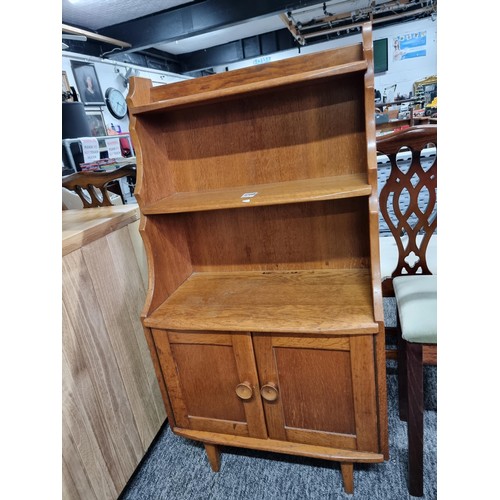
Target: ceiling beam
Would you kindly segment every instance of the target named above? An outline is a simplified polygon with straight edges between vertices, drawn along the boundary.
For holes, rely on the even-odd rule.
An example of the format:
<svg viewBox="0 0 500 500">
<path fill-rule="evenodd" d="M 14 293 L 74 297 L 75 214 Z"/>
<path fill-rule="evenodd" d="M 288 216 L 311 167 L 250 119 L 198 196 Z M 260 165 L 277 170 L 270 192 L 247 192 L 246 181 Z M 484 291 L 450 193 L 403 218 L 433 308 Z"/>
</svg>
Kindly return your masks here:
<svg viewBox="0 0 500 500">
<path fill-rule="evenodd" d="M 204 0 L 177 7 L 172 9 L 108 27 L 97 31 L 104 36 L 126 40 L 132 47 L 126 51 L 137 51 L 144 50 L 161 43 L 166 43 L 224 28 L 257 18 L 275 15 L 292 10 L 299 9 L 315 5 L 323 5 L 317 0 L 255 0 L 244 2 L 237 2 L 233 0 Z"/>
<path fill-rule="evenodd" d="M 66 24 L 62 24 L 62 31 L 68 33 L 76 35 L 81 35 L 94 40 L 118 46 L 123 48 L 127 48 L 131 47 L 131 44 L 122 41 L 89 31 L 74 27 Z"/>
</svg>

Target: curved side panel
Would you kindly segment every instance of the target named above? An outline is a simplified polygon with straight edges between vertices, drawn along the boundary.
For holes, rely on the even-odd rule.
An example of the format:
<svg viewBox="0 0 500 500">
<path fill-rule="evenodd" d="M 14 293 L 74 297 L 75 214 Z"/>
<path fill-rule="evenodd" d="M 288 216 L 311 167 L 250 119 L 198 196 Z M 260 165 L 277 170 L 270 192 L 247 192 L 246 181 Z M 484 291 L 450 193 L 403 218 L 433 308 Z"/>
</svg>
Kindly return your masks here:
<svg viewBox="0 0 500 500">
<path fill-rule="evenodd" d="M 184 214 L 171 214 L 167 216 L 161 215 L 146 216 L 142 215 L 139 230 L 144 243 L 148 264 L 148 289 L 142 314 L 142 318 L 148 316 L 170 296 L 192 273 L 192 266 L 187 237 L 188 216 Z M 152 242 L 154 242 L 154 250 Z"/>
<path fill-rule="evenodd" d="M 132 111 L 130 118 L 129 130 L 136 155 L 137 172 L 136 173 L 136 185 L 134 195 L 141 209 L 144 205 L 141 194 L 143 181 L 143 157 L 141 145 L 136 128 L 138 125 L 137 120 Z M 130 80 L 130 86 L 127 98 L 127 102 L 129 109 L 133 110 L 133 108 L 149 102 L 150 98 L 150 90 L 152 86 L 151 80 L 142 78 L 132 77 Z"/>
</svg>

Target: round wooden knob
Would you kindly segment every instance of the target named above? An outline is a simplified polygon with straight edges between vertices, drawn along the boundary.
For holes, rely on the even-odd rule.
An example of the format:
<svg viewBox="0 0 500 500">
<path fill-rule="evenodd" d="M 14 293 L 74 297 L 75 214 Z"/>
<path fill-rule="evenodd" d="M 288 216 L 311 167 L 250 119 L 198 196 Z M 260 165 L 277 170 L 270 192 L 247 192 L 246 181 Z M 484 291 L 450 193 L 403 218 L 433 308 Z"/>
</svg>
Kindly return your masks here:
<svg viewBox="0 0 500 500">
<path fill-rule="evenodd" d="M 276 401 L 278 397 L 279 393 L 278 394 L 278 389 L 274 383 L 270 383 L 263 385 L 261 388 L 261 395 L 266 401 L 271 402 Z"/>
<path fill-rule="evenodd" d="M 253 394 L 253 390 L 249 382 L 244 382 L 237 385 L 235 390 L 238 397 L 243 400 L 247 400 L 251 399 Z"/>
</svg>

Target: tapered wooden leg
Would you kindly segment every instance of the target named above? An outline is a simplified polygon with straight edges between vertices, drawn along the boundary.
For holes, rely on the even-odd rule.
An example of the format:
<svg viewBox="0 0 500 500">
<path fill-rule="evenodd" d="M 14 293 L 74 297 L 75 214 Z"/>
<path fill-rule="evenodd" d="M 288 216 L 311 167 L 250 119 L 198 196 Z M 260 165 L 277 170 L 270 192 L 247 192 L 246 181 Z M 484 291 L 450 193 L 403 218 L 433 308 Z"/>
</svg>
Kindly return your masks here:
<svg viewBox="0 0 500 500">
<path fill-rule="evenodd" d="M 341 462 L 341 470 L 343 481 L 344 488 L 345 492 L 349 494 L 353 494 L 354 490 L 353 473 L 353 463 L 345 463 Z"/>
<path fill-rule="evenodd" d="M 423 377 L 422 348 L 420 344 L 407 343 L 406 347 L 407 359 L 408 403 L 408 417 L 407 421 L 408 425 L 408 487 L 410 495 L 417 496 L 423 496 L 423 420 L 424 412 Z"/>
<path fill-rule="evenodd" d="M 398 384 L 399 417 L 403 421 L 407 421 L 408 405 L 407 380 L 407 342 L 399 335 L 398 341 L 397 354 L 398 360 L 397 364 Z"/>
<path fill-rule="evenodd" d="M 211 468 L 213 472 L 218 472 L 220 469 L 220 451 L 218 446 L 210 444 L 204 443 L 204 445 L 206 452 Z"/>
</svg>

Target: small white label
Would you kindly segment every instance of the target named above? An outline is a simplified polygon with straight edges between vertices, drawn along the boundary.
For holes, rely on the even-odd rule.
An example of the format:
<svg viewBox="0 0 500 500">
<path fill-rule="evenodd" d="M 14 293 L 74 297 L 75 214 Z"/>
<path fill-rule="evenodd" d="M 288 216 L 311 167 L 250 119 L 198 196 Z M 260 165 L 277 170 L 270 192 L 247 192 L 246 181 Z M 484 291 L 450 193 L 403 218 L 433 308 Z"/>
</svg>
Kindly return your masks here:
<svg viewBox="0 0 500 500">
<path fill-rule="evenodd" d="M 113 137 L 115 138 L 109 138 L 105 139 L 106 146 L 108 150 L 108 157 L 111 158 L 122 158 L 122 154 L 121 150 L 120 141 L 118 137 Z"/>
<path fill-rule="evenodd" d="M 86 163 L 94 162 L 100 159 L 100 156 L 98 140 L 94 137 L 82 137 L 80 139 L 82 146 L 82 150 L 85 164 Z"/>
<path fill-rule="evenodd" d="M 243 198 L 252 198 L 258 194 L 258 192 L 247 192 L 249 193 L 245 193 L 240 197 Z"/>
</svg>

